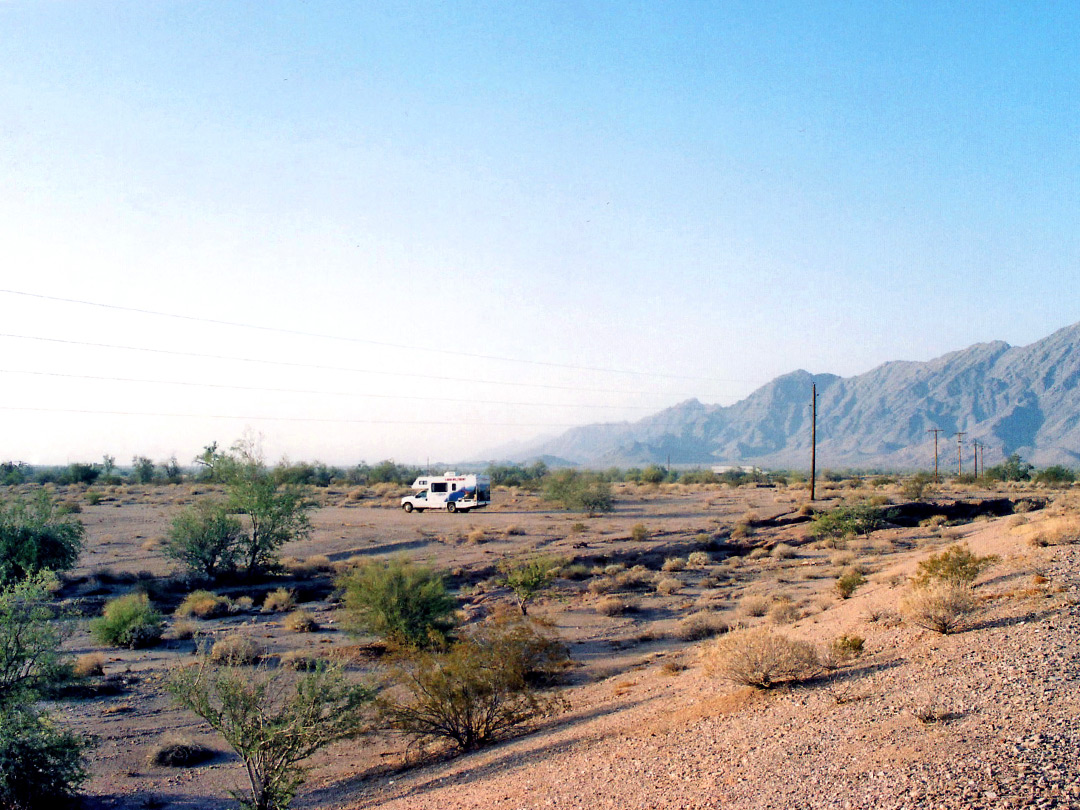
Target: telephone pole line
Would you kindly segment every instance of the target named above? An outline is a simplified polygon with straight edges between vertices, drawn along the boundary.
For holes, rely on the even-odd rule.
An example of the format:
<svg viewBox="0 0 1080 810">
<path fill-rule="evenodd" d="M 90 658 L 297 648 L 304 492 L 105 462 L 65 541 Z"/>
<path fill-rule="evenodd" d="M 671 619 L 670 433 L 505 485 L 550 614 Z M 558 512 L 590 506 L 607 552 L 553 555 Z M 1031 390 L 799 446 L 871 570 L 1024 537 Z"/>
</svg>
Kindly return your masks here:
<svg viewBox="0 0 1080 810">
<path fill-rule="evenodd" d="M 936 428 L 931 428 L 926 432 L 934 434 L 934 480 L 935 484 L 939 484 L 939 457 L 938 438 L 940 433 L 943 432 L 942 429 Z"/>
<path fill-rule="evenodd" d="M 973 448 L 973 474 L 976 479 L 978 478 L 979 460 L 979 454 L 980 442 L 974 438 L 971 443 Z"/>
<path fill-rule="evenodd" d="M 812 442 L 810 481 L 810 501 L 814 502 L 816 491 L 816 420 L 817 404 L 816 381 L 812 385 L 812 434 L 811 438 Z"/>
<path fill-rule="evenodd" d="M 962 436 L 967 434 L 965 432 L 957 432 L 958 452 L 958 475 L 963 475 L 962 458 Z"/>
</svg>

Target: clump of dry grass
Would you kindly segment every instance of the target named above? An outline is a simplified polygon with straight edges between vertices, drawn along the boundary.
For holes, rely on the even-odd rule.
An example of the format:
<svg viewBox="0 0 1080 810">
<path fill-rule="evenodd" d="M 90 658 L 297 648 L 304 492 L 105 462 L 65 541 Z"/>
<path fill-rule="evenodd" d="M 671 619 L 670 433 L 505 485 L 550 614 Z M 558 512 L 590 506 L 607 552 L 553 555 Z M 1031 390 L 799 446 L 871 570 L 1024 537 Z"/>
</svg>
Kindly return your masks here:
<svg viewBox="0 0 1080 810">
<path fill-rule="evenodd" d="M 833 639 L 827 646 L 823 658 L 823 664 L 826 668 L 834 669 L 861 656 L 864 651 L 865 640 L 860 636 L 853 634 L 845 634 Z"/>
<path fill-rule="evenodd" d="M 188 594 L 174 612 L 174 616 L 180 618 L 187 618 L 193 616 L 202 619 L 211 619 L 229 613 L 230 602 L 227 598 L 206 590 L 197 590 Z"/>
<path fill-rule="evenodd" d="M 268 593 L 265 597 L 261 608 L 263 612 L 281 612 L 291 610 L 295 605 L 295 597 L 291 590 L 284 588 L 279 588 Z"/>
<path fill-rule="evenodd" d="M 668 557 L 662 565 L 662 570 L 668 572 L 678 572 L 684 570 L 686 566 L 686 559 L 679 557 Z"/>
<path fill-rule="evenodd" d="M 252 610 L 254 606 L 254 601 L 252 597 L 244 595 L 233 600 L 230 606 L 230 612 L 235 613 L 246 612 Z"/>
<path fill-rule="evenodd" d="M 934 580 L 925 585 L 912 587 L 902 599 L 900 605 L 901 613 L 907 621 L 918 626 L 943 634 L 950 634 L 962 629 L 977 606 L 972 586 L 970 584 L 943 580 Z"/>
<path fill-rule="evenodd" d="M 319 630 L 319 625 L 313 613 L 307 610 L 299 609 L 288 614 L 283 621 L 283 625 L 288 631 L 300 633 L 313 632 Z"/>
<path fill-rule="evenodd" d="M 655 574 L 651 571 L 643 566 L 635 566 L 631 569 L 620 573 L 615 579 L 619 588 L 630 590 L 646 590 L 653 585 L 655 578 Z"/>
<path fill-rule="evenodd" d="M 104 675 L 105 656 L 100 653 L 87 653 L 76 658 L 72 667 L 72 674 L 78 678 L 84 678 Z"/>
<path fill-rule="evenodd" d="M 606 576 L 592 578 L 587 587 L 590 593 L 597 594 L 603 594 L 608 593 L 617 589 L 618 585 L 614 578 Z"/>
<path fill-rule="evenodd" d="M 619 616 L 634 610 L 634 606 L 632 602 L 621 597 L 613 595 L 607 595 L 598 600 L 595 606 L 598 613 L 607 616 Z"/>
<path fill-rule="evenodd" d="M 186 619 L 174 621 L 171 628 L 171 635 L 174 640 L 189 640 L 195 637 L 199 632 L 200 627 L 198 623 L 194 621 Z"/>
<path fill-rule="evenodd" d="M 814 678 L 822 669 L 816 650 L 807 642 L 790 638 L 767 628 L 733 631 L 707 647 L 703 653 L 706 672 L 734 683 L 766 689 L 781 683 L 797 682 Z"/>
<path fill-rule="evenodd" d="M 796 605 L 790 599 L 786 599 L 775 602 L 768 612 L 768 618 L 773 624 L 780 625 L 792 624 L 802 618 L 802 613 Z"/>
<path fill-rule="evenodd" d="M 170 734 L 152 748 L 148 757 L 150 763 L 157 766 L 174 767 L 189 767 L 200 764 L 214 757 L 217 752 L 206 746 L 192 741 L 186 737 Z"/>
<path fill-rule="evenodd" d="M 466 538 L 467 542 L 474 545 L 482 544 L 487 542 L 488 538 L 483 528 L 473 528 L 467 533 Z"/>
<path fill-rule="evenodd" d="M 770 553 L 773 558 L 782 560 L 789 559 L 796 557 L 797 555 L 796 549 L 790 545 L 785 543 L 779 543 L 774 547 Z"/>
<path fill-rule="evenodd" d="M 663 577 L 656 582 L 656 592 L 663 595 L 670 595 L 679 591 L 683 586 L 682 581 L 675 577 Z"/>
<path fill-rule="evenodd" d="M 260 644 L 249 636 L 235 633 L 221 639 L 212 645 L 209 656 L 211 661 L 229 666 L 247 665 L 256 663 L 262 658 L 264 651 Z"/>
<path fill-rule="evenodd" d="M 679 639 L 686 641 L 697 641 L 702 640 L 720 635 L 728 631 L 729 627 L 721 615 L 714 611 L 704 610 L 689 615 L 682 619 L 676 627 L 675 634 Z"/>
<path fill-rule="evenodd" d="M 313 670 L 317 667 L 320 660 L 319 656 L 308 650 L 302 649 L 296 649 L 281 654 L 278 658 L 278 662 L 281 667 L 297 671 L 308 671 Z"/>
<path fill-rule="evenodd" d="M 866 577 L 857 569 L 852 568 L 843 572 L 836 580 L 834 586 L 834 590 L 841 599 L 849 599 L 859 587 L 866 583 Z"/>
<path fill-rule="evenodd" d="M 741 598 L 736 611 L 741 615 L 747 617 L 760 617 L 766 615 L 771 605 L 771 600 L 763 596 L 755 595 L 748 595 Z"/>
<path fill-rule="evenodd" d="M 522 536 L 526 534 L 525 530 L 515 524 L 509 524 L 502 530 L 505 537 L 518 536 Z"/>
<path fill-rule="evenodd" d="M 649 532 L 645 525 L 641 523 L 638 523 L 631 527 L 631 539 L 636 542 L 641 542 L 648 538 Z"/>
<path fill-rule="evenodd" d="M 689 554 L 687 558 L 687 564 L 689 567 L 700 568 L 708 566 L 711 562 L 711 558 L 708 552 L 704 551 L 694 551 Z"/>
</svg>

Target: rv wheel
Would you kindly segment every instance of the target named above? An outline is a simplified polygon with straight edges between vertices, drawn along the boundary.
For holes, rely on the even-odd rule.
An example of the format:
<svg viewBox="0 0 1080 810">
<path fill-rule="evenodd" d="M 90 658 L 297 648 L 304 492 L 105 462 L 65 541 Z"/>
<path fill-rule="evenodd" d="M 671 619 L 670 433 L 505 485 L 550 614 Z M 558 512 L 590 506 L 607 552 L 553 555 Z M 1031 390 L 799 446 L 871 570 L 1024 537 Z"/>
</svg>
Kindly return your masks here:
<svg viewBox="0 0 1080 810">
<path fill-rule="evenodd" d="M 456 512 L 456 505 L 452 502 L 448 503 L 446 508 L 449 513 L 453 513 Z"/>
<path fill-rule="evenodd" d="M 406 513 L 411 513 L 413 510 L 413 504 L 407 502 L 407 503 L 403 504 L 403 508 Z"/>
</svg>

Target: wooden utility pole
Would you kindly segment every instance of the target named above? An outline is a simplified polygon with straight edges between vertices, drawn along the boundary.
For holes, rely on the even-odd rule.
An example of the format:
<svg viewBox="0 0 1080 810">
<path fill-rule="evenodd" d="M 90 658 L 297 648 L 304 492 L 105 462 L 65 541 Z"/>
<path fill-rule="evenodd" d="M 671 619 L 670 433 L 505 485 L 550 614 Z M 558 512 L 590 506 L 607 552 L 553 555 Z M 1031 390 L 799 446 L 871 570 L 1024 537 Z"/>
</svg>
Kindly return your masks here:
<svg viewBox="0 0 1080 810">
<path fill-rule="evenodd" d="M 817 401 L 816 382 L 812 383 L 812 401 L 811 405 L 812 411 L 812 446 L 811 459 L 810 500 L 811 502 L 815 500 L 816 490 L 816 405 Z"/>
<path fill-rule="evenodd" d="M 935 484 L 939 484 L 939 458 L 938 437 L 942 430 L 938 428 L 932 428 L 927 431 L 934 434 L 934 480 Z"/>
<path fill-rule="evenodd" d="M 973 439 L 971 443 L 973 447 L 973 474 L 976 479 L 978 478 L 979 460 L 979 448 L 980 444 L 977 440 Z"/>
<path fill-rule="evenodd" d="M 962 436 L 967 434 L 965 432 L 957 432 L 958 450 L 958 475 L 963 475 L 962 460 Z"/>
</svg>

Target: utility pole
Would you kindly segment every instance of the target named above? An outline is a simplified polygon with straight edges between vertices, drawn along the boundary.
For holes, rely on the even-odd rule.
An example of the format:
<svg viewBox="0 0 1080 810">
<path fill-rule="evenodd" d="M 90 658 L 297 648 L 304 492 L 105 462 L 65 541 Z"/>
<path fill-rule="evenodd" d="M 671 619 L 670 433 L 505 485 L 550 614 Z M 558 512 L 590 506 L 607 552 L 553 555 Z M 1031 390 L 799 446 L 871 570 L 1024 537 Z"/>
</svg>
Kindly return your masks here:
<svg viewBox="0 0 1080 810">
<path fill-rule="evenodd" d="M 973 447 L 973 474 L 976 479 L 978 478 L 979 460 L 979 450 L 980 444 L 977 440 L 973 439 L 971 443 Z"/>
<path fill-rule="evenodd" d="M 935 484 L 939 484 L 939 458 L 938 437 L 942 430 L 938 428 L 932 428 L 927 431 L 934 434 L 934 480 Z"/>
<path fill-rule="evenodd" d="M 957 432 L 958 452 L 958 475 L 963 475 L 962 458 L 962 436 L 967 434 L 965 432 Z"/>
<path fill-rule="evenodd" d="M 816 489 L 816 406 L 817 402 L 816 381 L 812 385 L 812 438 L 810 493 L 810 500 L 812 503 L 815 499 Z"/>
</svg>

